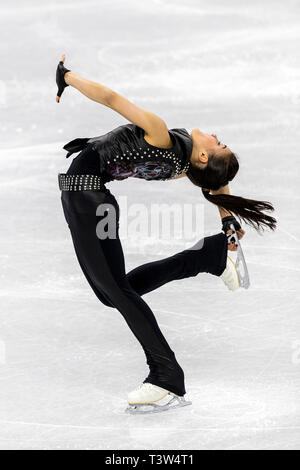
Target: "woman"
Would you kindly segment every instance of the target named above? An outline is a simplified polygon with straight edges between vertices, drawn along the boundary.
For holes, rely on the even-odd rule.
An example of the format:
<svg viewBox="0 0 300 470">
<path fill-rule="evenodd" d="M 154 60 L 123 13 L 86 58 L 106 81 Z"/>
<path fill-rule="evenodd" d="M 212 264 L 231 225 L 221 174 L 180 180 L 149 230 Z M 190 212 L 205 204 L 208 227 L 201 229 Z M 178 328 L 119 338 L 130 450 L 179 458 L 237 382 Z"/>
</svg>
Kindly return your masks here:
<svg viewBox="0 0 300 470">
<path fill-rule="evenodd" d="M 162 404 L 165 396 L 180 405 L 186 404 L 183 397 L 185 393 L 184 374 L 165 338 L 162 334 L 151 310 L 141 296 L 173 280 L 194 276 L 201 272 L 207 272 L 221 278 L 230 290 L 239 288 L 239 279 L 233 262 L 227 255 L 227 250 L 235 251 L 237 247 L 231 237 L 230 223 L 234 223 L 239 239 L 245 234 L 233 213 L 258 230 L 268 227 L 274 231 L 277 221 L 261 210 L 273 210 L 271 203 L 241 198 L 229 194 L 228 182 L 234 178 L 239 167 L 235 154 L 214 135 L 205 134 L 194 128 L 190 135 L 185 129 L 169 129 L 163 120 L 154 114 L 138 107 L 114 91 L 105 86 L 80 77 L 64 67 L 64 54 L 57 68 L 56 78 L 58 89 L 56 101 L 60 103 L 60 98 L 66 86 L 72 86 L 89 98 L 114 110 L 126 118 L 132 123 L 117 128 L 100 137 L 75 139 L 64 146 L 68 153 L 67 157 L 80 150 L 79 155 L 73 160 L 66 174 L 59 174 L 59 183 L 63 208 L 79 263 L 90 285 L 99 299 L 107 306 L 118 309 L 143 348 L 151 372 L 139 388 L 128 395 L 129 405 Z M 165 180 L 186 177 L 194 184 L 202 188 L 202 193 L 207 200 L 218 206 L 223 225 L 223 233 L 205 238 L 192 247 L 167 258 L 144 264 L 126 274 L 122 247 L 119 238 L 119 205 L 105 184 L 110 181 L 124 179 L 130 176 L 151 180 Z M 115 215 L 115 230 L 112 236 L 106 236 L 98 230 L 109 215 Z"/>
</svg>

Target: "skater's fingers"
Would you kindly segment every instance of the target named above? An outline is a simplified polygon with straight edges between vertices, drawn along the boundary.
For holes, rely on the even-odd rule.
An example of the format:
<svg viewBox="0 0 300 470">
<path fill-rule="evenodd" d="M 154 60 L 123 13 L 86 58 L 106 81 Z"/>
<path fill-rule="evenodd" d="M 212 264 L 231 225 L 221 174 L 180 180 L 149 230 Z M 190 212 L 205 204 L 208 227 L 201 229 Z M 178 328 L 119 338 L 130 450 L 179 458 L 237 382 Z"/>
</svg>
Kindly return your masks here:
<svg viewBox="0 0 300 470">
<path fill-rule="evenodd" d="M 58 102 L 60 102 L 60 98 L 63 92 L 63 89 L 58 89 L 56 98 L 56 102 L 60 103 Z"/>
<path fill-rule="evenodd" d="M 228 249 L 232 251 L 236 251 L 237 250 L 237 246 L 238 246 L 235 238 L 234 237 L 230 237 L 232 238 L 228 240 Z"/>
<path fill-rule="evenodd" d="M 64 63 L 65 61 L 65 56 L 66 58 L 65 54 L 62 54 L 60 61 Z"/>
<path fill-rule="evenodd" d="M 240 239 L 244 236 L 245 232 L 243 229 L 241 229 L 237 231 L 238 240 L 239 239 Z"/>
<path fill-rule="evenodd" d="M 237 245 L 235 245 L 232 241 L 229 245 L 228 243 L 228 250 L 231 251 L 237 251 Z"/>
<path fill-rule="evenodd" d="M 65 89 L 59 88 L 57 92 L 56 100 L 59 104 L 60 98 L 61 96 L 64 90 Z"/>
</svg>

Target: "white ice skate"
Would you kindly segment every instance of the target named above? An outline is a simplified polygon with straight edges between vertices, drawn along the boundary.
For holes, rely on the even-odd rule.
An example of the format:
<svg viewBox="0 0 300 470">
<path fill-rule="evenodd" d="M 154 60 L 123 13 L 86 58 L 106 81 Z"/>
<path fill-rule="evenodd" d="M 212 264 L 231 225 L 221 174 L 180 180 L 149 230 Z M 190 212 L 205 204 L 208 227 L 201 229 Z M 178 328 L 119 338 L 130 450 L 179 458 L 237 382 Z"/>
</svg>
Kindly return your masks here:
<svg viewBox="0 0 300 470">
<path fill-rule="evenodd" d="M 240 287 L 240 281 L 236 266 L 233 260 L 228 256 L 227 257 L 227 262 L 226 267 L 221 276 L 220 276 L 223 281 L 229 290 L 234 291 Z"/>
<path fill-rule="evenodd" d="M 233 230 L 233 234 L 232 235 L 235 239 L 235 241 L 238 247 L 236 260 L 235 263 L 235 267 L 239 276 L 240 286 L 246 289 L 248 289 L 250 285 L 250 281 L 248 269 L 242 249 L 241 245 L 236 232 L 233 224 L 231 224 L 231 229 Z"/>
<path fill-rule="evenodd" d="M 170 409 L 186 406 L 191 404 L 191 401 L 186 401 L 184 397 L 175 395 L 167 390 L 150 383 L 143 383 L 138 389 L 133 391 L 128 394 L 128 406 L 125 411 L 131 414 L 142 414 L 166 411 Z"/>
<path fill-rule="evenodd" d="M 230 227 L 233 232 L 229 237 L 234 237 L 236 243 L 238 247 L 236 261 L 234 262 L 228 255 L 227 260 L 227 264 L 225 269 L 221 276 L 220 276 L 228 288 L 228 289 L 233 291 L 241 287 L 248 289 L 250 285 L 250 280 L 248 271 L 244 255 L 235 229 L 232 223 Z"/>
</svg>

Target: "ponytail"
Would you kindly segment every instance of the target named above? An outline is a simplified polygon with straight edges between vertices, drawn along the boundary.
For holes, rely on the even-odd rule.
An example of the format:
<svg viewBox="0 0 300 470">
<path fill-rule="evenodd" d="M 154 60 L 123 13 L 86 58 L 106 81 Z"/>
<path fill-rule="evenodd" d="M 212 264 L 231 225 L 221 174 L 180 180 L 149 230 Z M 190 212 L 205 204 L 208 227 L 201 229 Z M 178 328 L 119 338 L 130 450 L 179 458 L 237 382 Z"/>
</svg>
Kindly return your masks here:
<svg viewBox="0 0 300 470">
<path fill-rule="evenodd" d="M 202 189 L 203 196 L 210 202 L 232 213 L 249 225 L 259 231 L 268 228 L 274 231 L 276 227 L 276 219 L 262 212 L 263 210 L 270 211 L 274 211 L 274 208 L 270 202 L 254 200 L 232 195 L 224 194 L 220 194 L 214 195 L 210 194 L 210 190 L 217 190 L 221 187 L 227 185 L 235 176 L 239 168 L 238 157 L 232 152 L 225 158 L 220 158 L 213 154 L 209 155 L 207 166 L 203 170 L 191 164 L 186 173 L 191 182 Z M 206 190 L 202 188 L 210 188 Z"/>
<path fill-rule="evenodd" d="M 222 194 L 213 195 L 202 188 L 202 192 L 205 198 L 210 202 L 220 207 L 221 207 L 237 216 L 238 218 L 254 228 L 258 231 L 268 228 L 274 231 L 276 227 L 276 219 L 262 212 L 262 210 L 270 211 L 274 211 L 274 207 L 270 202 L 254 200 L 232 195 Z"/>
</svg>

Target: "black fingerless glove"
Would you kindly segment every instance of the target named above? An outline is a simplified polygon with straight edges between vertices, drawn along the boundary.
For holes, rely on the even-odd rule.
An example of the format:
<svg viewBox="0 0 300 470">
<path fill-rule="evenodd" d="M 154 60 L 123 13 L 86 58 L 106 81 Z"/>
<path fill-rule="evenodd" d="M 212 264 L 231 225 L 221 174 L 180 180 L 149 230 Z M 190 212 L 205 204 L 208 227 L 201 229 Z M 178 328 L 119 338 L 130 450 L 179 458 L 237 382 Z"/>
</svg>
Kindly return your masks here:
<svg viewBox="0 0 300 470">
<path fill-rule="evenodd" d="M 236 230 L 242 229 L 240 224 L 234 216 L 227 216 L 223 218 L 222 219 L 222 229 L 226 235 L 227 233 L 227 231 L 231 229 L 230 225 L 233 224 Z"/>
<path fill-rule="evenodd" d="M 57 96 L 60 97 L 61 97 L 62 94 L 65 88 L 65 87 L 70 86 L 65 82 L 64 77 L 65 73 L 69 72 L 70 70 L 65 68 L 64 65 L 65 64 L 61 61 L 60 61 L 57 67 L 56 76 L 56 81 L 58 89 Z"/>
</svg>

